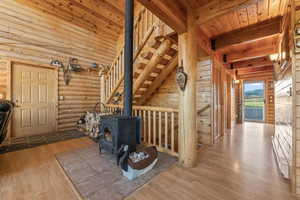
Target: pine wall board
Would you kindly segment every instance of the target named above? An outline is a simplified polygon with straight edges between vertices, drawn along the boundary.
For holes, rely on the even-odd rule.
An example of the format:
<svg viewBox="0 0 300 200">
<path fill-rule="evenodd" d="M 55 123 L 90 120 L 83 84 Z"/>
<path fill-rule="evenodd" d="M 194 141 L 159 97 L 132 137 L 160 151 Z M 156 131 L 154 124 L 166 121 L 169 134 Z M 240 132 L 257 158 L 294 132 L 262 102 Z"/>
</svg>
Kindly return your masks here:
<svg viewBox="0 0 300 200">
<path fill-rule="evenodd" d="M 71 75 L 72 77 L 70 81 L 69 85 L 66 85 L 63 79 L 63 74 L 62 70 L 59 71 L 58 92 L 58 96 L 60 97 L 58 100 L 58 130 L 62 131 L 65 130 L 71 130 L 76 128 L 76 122 L 79 120 L 80 116 L 84 115 L 86 111 L 93 112 L 95 106 L 100 100 L 100 79 L 97 75 L 81 74 L 77 74 L 75 73 Z"/>
<path fill-rule="evenodd" d="M 41 64 L 50 64 L 51 60 L 57 59 L 67 65 L 70 57 L 78 59 L 80 65 L 84 68 L 84 72 L 72 73 L 70 84 L 66 85 L 63 79 L 63 74 L 62 70 L 59 71 L 58 84 L 58 130 L 68 130 L 76 128 L 76 121 L 87 111 L 93 111 L 95 105 L 100 99 L 100 78 L 96 72 L 90 72 L 86 69 L 93 63 L 104 64 L 111 64 L 116 54 L 117 37 L 110 35 L 101 35 L 75 25 L 55 16 L 50 15 L 12 0 L 0 0 L 0 59 L 11 60 L 17 59 L 25 62 Z M 4 64 L 0 64 L 0 97 L 6 98 L 8 77 L 9 73 Z"/>
<path fill-rule="evenodd" d="M 211 144 L 211 104 L 211 70 L 212 65 L 210 61 L 203 61 L 198 63 L 197 74 L 197 111 L 201 110 L 209 105 L 209 107 L 199 114 L 197 114 L 197 128 L 199 143 L 206 144 Z M 179 108 L 179 99 L 178 86 L 176 82 L 176 71 L 174 71 L 164 82 L 154 94 L 148 101 L 145 105 L 152 106 L 168 107 L 175 108 Z"/>
<path fill-rule="evenodd" d="M 116 52 L 116 37 L 102 36 L 84 29 L 51 15 L 46 14 L 40 11 L 11 0 L 0 0 L 0 58 L 9 58 L 27 60 L 45 64 L 49 64 L 52 59 L 57 59 L 67 63 L 70 57 L 74 57 L 78 59 L 80 64 L 87 68 L 93 62 L 101 64 L 110 64 L 114 59 Z"/>
<path fill-rule="evenodd" d="M 290 169 L 292 162 L 292 120 L 293 116 L 292 112 L 292 96 L 291 92 L 292 84 L 292 74 L 290 69 L 278 80 L 276 81 L 275 86 L 275 133 L 273 139 L 273 147 L 276 154 L 279 167 L 281 172 L 285 178 L 290 178 Z"/>
</svg>

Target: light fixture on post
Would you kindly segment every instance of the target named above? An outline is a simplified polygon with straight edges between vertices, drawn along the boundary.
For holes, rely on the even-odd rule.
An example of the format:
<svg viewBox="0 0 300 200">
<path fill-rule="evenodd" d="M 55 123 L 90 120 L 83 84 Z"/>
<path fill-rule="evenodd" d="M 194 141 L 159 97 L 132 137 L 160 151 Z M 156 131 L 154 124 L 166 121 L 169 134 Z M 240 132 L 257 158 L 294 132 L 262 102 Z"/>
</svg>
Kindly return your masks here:
<svg viewBox="0 0 300 200">
<path fill-rule="evenodd" d="M 240 80 L 234 80 L 234 84 L 239 84 L 240 82 Z"/>
<path fill-rule="evenodd" d="M 274 53 L 274 54 L 269 55 L 270 60 L 273 62 L 277 62 L 279 57 L 279 54 L 278 53 Z"/>
<path fill-rule="evenodd" d="M 296 42 L 296 47 L 299 48 L 300 48 L 300 39 L 297 39 Z"/>
</svg>

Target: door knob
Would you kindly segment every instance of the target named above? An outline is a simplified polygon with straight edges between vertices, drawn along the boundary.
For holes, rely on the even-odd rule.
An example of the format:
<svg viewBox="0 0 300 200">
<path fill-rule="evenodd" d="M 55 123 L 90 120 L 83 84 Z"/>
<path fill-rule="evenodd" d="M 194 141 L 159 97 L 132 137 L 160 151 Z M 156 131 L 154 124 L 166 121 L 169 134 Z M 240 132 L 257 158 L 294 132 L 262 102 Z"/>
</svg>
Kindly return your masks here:
<svg viewBox="0 0 300 200">
<path fill-rule="evenodd" d="M 16 100 L 13 102 L 15 107 L 20 107 L 18 104 L 18 100 Z"/>
</svg>

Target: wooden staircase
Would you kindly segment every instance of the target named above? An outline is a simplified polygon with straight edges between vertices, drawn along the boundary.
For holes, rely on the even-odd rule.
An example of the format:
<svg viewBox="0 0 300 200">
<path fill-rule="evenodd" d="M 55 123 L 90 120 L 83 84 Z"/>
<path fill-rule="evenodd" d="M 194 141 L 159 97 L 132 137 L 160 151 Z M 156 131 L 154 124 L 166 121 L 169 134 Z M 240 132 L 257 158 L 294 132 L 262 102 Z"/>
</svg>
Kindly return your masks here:
<svg viewBox="0 0 300 200">
<path fill-rule="evenodd" d="M 174 71 L 178 63 L 178 48 L 177 35 L 166 25 L 156 18 L 157 20 L 153 20 L 152 25 L 145 29 L 145 25 L 139 23 L 139 22 L 143 23 L 145 19 L 142 19 L 143 16 L 141 16 L 135 26 L 135 42 L 136 50 L 134 56 L 134 69 L 133 92 L 134 101 L 132 102 L 136 105 L 143 105 L 162 84 L 165 79 Z M 124 74 L 123 70 L 124 66 L 124 50 L 123 48 L 116 58 L 106 76 L 105 87 L 106 104 L 122 104 L 124 88 Z M 146 10 L 147 23 L 149 26 L 149 13 L 152 14 Z M 137 28 L 137 26 L 142 26 L 144 33 L 141 33 L 141 28 Z M 153 14 L 150 18 L 155 18 Z M 141 41 L 140 38 L 144 38 Z"/>
</svg>

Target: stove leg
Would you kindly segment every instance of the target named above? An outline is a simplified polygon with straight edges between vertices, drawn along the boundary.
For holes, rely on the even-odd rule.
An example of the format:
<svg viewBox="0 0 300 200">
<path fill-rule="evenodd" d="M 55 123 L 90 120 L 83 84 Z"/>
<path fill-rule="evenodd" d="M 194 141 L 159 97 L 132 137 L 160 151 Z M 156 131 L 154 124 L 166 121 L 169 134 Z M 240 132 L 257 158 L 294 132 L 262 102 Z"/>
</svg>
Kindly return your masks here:
<svg viewBox="0 0 300 200">
<path fill-rule="evenodd" d="M 102 149 L 100 143 L 99 145 L 99 154 L 103 153 L 102 152 Z"/>
</svg>

